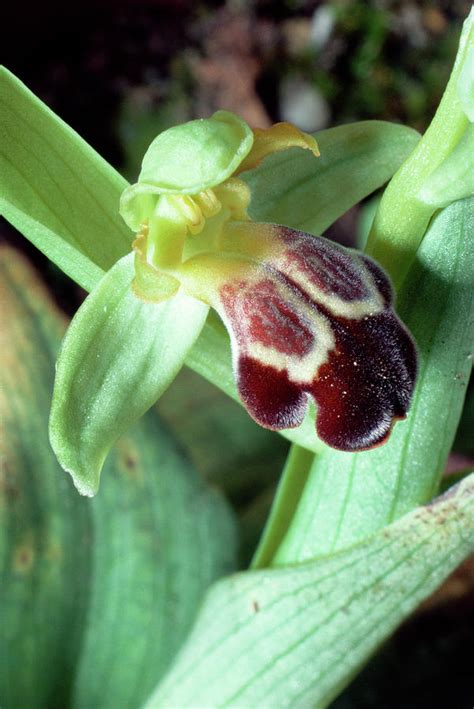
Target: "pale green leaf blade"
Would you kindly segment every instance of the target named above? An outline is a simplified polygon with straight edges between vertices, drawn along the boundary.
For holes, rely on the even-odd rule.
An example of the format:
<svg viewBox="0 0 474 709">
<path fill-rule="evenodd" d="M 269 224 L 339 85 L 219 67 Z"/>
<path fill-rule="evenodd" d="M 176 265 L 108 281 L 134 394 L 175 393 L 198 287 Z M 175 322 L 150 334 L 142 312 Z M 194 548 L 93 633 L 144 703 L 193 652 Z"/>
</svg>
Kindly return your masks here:
<svg viewBox="0 0 474 709">
<path fill-rule="evenodd" d="M 61 470 L 47 441 L 49 403 L 53 384 L 55 358 L 64 329 L 64 321 L 26 263 L 11 250 L 0 250 L 2 327 L 0 410 L 3 426 L 0 519 L 1 605 L 3 621 L 0 625 L 0 694 L 4 708 L 67 706 L 136 707 L 142 703 L 169 664 L 191 625 L 208 584 L 235 568 L 236 544 L 232 514 L 219 494 L 205 486 L 152 410 L 121 439 L 106 463 L 107 475 L 100 495 L 91 502 L 80 497 Z"/>
<path fill-rule="evenodd" d="M 220 582 L 209 594 L 188 642 L 146 707 L 194 706 L 231 707 L 325 707 L 398 624 L 414 610 L 474 548 L 474 476 L 471 476 L 427 507 L 416 509 L 394 524 L 354 547 L 333 556 L 286 568 L 244 573 Z"/>
<path fill-rule="evenodd" d="M 120 195 L 127 185 L 126 181 L 76 133 L 28 90 L 26 86 L 5 68 L 0 67 L 0 210 L 18 229 L 63 270 L 88 288 L 92 286 L 90 274 L 81 271 L 87 259 L 105 271 L 130 250 L 132 235 L 118 213 Z M 83 256 L 75 263 L 76 254 Z"/>
<path fill-rule="evenodd" d="M 236 545 L 235 528 L 230 510 L 218 492 L 206 487 L 163 426 L 154 411 L 150 411 L 117 444 L 106 463 L 100 492 L 92 502 L 94 537 L 91 550 L 91 579 L 89 601 L 80 658 L 77 665 L 71 708 L 134 709 L 142 704 L 171 663 L 192 625 L 205 591 L 213 581 L 235 569 Z"/>
<path fill-rule="evenodd" d="M 58 237 L 57 233 L 47 228 L 45 224 L 38 221 L 25 212 L 10 203 L 5 208 L 5 200 L 0 196 L 0 214 L 5 214 L 12 225 L 23 234 L 27 235 L 28 239 L 45 253 L 52 262 L 56 264 L 81 287 L 88 291 L 93 289 L 105 274 L 106 272 L 74 246 Z"/>
<path fill-rule="evenodd" d="M 321 234 L 337 219 L 354 205 L 387 182 L 408 156 L 419 141 L 419 133 L 407 127 L 382 121 L 364 121 L 328 129 L 315 134 L 321 154 L 316 160 L 308 151 L 293 149 L 269 157 L 256 169 L 242 176 L 253 191 L 249 214 L 256 221 L 279 223 L 317 235 Z"/>
<path fill-rule="evenodd" d="M 186 355 L 203 326 L 208 310 L 207 306 L 179 291 L 174 297 L 160 304 L 146 303 L 134 296 L 131 286 L 134 274 L 133 257 L 131 253 L 112 268 L 80 308 L 69 328 L 58 360 L 50 423 L 50 440 L 60 463 L 72 475 L 75 485 L 82 494 L 93 496 L 98 489 L 100 473 L 106 455 L 117 438 L 157 400 L 174 378 L 183 364 Z"/>
<path fill-rule="evenodd" d="M 418 380 L 412 404 L 406 420 L 396 424 L 388 442 L 375 450 L 353 454 L 327 449 L 316 458 L 301 498 L 292 526 L 273 563 L 284 564 L 290 561 L 301 561 L 346 547 L 374 532 L 416 506 L 429 500 L 435 493 L 457 429 L 472 366 L 472 350 L 474 335 L 473 280 L 474 244 L 472 237 L 474 226 L 474 198 L 453 204 L 438 214 L 427 232 L 399 297 L 398 312 L 413 334 L 418 346 L 420 359 Z"/>
<path fill-rule="evenodd" d="M 0 339 L 0 418 L 2 425 L 0 488 L 0 694 L 3 709 L 22 707 L 50 708 L 54 700 L 59 705 L 66 705 L 72 679 L 71 672 L 79 654 L 82 626 L 87 605 L 87 582 L 90 565 L 88 545 L 77 541 L 91 537 L 90 521 L 85 501 L 79 497 L 61 471 L 48 442 L 47 423 L 54 373 L 54 357 L 64 327 L 61 319 L 54 313 L 48 296 L 24 261 L 11 250 L 0 249 L 0 305 L 2 325 Z"/>
</svg>

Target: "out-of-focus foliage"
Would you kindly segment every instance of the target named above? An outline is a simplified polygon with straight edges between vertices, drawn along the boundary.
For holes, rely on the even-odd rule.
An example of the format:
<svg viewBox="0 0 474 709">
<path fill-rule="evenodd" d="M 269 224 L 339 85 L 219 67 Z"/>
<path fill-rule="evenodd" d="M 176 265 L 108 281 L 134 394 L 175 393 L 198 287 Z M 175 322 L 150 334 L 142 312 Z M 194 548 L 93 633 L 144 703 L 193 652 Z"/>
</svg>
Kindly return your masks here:
<svg viewBox="0 0 474 709">
<path fill-rule="evenodd" d="M 106 465 L 108 477 L 95 501 L 82 500 L 60 468 L 49 445 L 47 432 L 55 359 L 65 323 L 31 268 L 13 250 L 1 249 L 0 256 L 2 328 L 0 380 L 0 415 L 3 427 L 2 436 L 0 490 L 0 611 L 0 699 L 4 709 L 53 706 L 121 708 L 138 706 L 168 666 L 190 628 L 206 587 L 218 577 L 233 570 L 235 562 L 235 537 L 232 513 L 217 490 L 207 487 L 155 412 L 149 412 L 116 446 Z"/>
</svg>

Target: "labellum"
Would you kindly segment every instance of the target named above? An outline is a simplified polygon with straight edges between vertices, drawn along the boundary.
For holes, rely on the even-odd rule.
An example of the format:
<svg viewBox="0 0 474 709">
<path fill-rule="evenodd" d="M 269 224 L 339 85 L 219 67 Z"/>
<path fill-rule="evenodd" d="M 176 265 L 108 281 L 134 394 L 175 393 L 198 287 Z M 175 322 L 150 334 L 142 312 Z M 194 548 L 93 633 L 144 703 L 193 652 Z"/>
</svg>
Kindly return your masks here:
<svg viewBox="0 0 474 709">
<path fill-rule="evenodd" d="M 332 447 L 348 451 L 362 450 L 381 444 L 387 439 L 394 421 L 405 417 L 412 396 L 417 370 L 416 350 L 410 335 L 394 312 L 392 286 L 383 271 L 366 256 L 339 246 L 323 238 L 275 225 L 233 222 L 225 228 L 220 253 L 202 254 L 183 264 L 182 282 L 187 292 L 207 302 L 218 311 L 231 336 L 235 373 L 240 397 L 252 417 L 262 426 L 277 430 L 301 425 L 311 395 L 317 404 L 317 433 L 322 440 Z"/>
</svg>

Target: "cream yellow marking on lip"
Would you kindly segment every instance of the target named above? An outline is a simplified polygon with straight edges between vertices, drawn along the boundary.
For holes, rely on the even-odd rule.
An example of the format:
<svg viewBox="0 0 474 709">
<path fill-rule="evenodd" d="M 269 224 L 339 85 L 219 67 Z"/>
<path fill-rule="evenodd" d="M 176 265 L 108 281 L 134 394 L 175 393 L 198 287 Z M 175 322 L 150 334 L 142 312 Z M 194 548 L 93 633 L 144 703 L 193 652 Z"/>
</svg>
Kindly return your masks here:
<svg viewBox="0 0 474 709">
<path fill-rule="evenodd" d="M 385 307 L 384 299 L 378 290 L 372 276 L 363 264 L 358 275 L 371 297 L 362 299 L 346 300 L 333 293 L 329 293 L 316 286 L 308 276 L 291 260 L 291 256 L 285 254 L 274 261 L 274 267 L 283 272 L 305 291 L 312 300 L 324 306 L 336 317 L 344 317 L 350 319 L 360 319 L 366 316 L 371 316 L 383 311 Z M 321 270 L 325 267 L 321 261 Z"/>
<path fill-rule="evenodd" d="M 271 267 L 292 279 L 313 301 L 326 307 L 333 315 L 350 319 L 359 319 L 382 312 L 385 308 L 385 303 L 372 274 L 363 262 L 359 262 L 358 276 L 369 294 L 368 298 L 345 300 L 336 294 L 329 293 L 319 288 L 301 268 L 298 258 L 294 259 L 292 255 L 292 245 L 284 242 L 279 233 L 281 227 L 271 224 L 262 224 L 234 222 L 226 226 L 222 236 L 222 245 L 229 253 L 236 252 L 258 261 L 265 262 Z M 321 259 L 321 271 L 324 271 L 324 264 Z M 317 253 L 313 257 L 318 260 Z M 315 240 L 322 237 L 314 237 Z"/>
</svg>

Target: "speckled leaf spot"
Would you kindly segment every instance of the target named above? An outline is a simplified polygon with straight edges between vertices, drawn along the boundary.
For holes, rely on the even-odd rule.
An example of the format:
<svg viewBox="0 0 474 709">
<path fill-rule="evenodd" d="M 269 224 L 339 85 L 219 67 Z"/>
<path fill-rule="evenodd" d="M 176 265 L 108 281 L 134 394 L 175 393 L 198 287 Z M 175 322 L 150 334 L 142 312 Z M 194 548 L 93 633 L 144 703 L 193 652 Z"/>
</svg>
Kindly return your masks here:
<svg viewBox="0 0 474 709">
<path fill-rule="evenodd" d="M 389 280 L 380 267 L 363 255 L 339 246 L 327 240 L 281 226 L 243 223 L 234 225 L 227 230 L 223 244 L 228 261 L 221 257 L 221 264 L 214 263 L 214 278 L 221 281 L 210 304 L 219 312 L 231 336 L 234 365 L 240 397 L 252 417 L 262 426 L 276 430 L 298 426 L 302 422 L 310 394 L 318 404 L 317 431 L 321 439 L 334 448 L 349 451 L 364 450 L 383 443 L 387 438 L 395 420 L 404 418 L 411 400 L 417 371 L 416 351 L 411 337 L 393 310 L 393 294 Z M 200 265 L 208 268 L 212 260 L 203 257 Z M 235 263 L 231 269 L 226 266 L 229 260 Z"/>
</svg>

